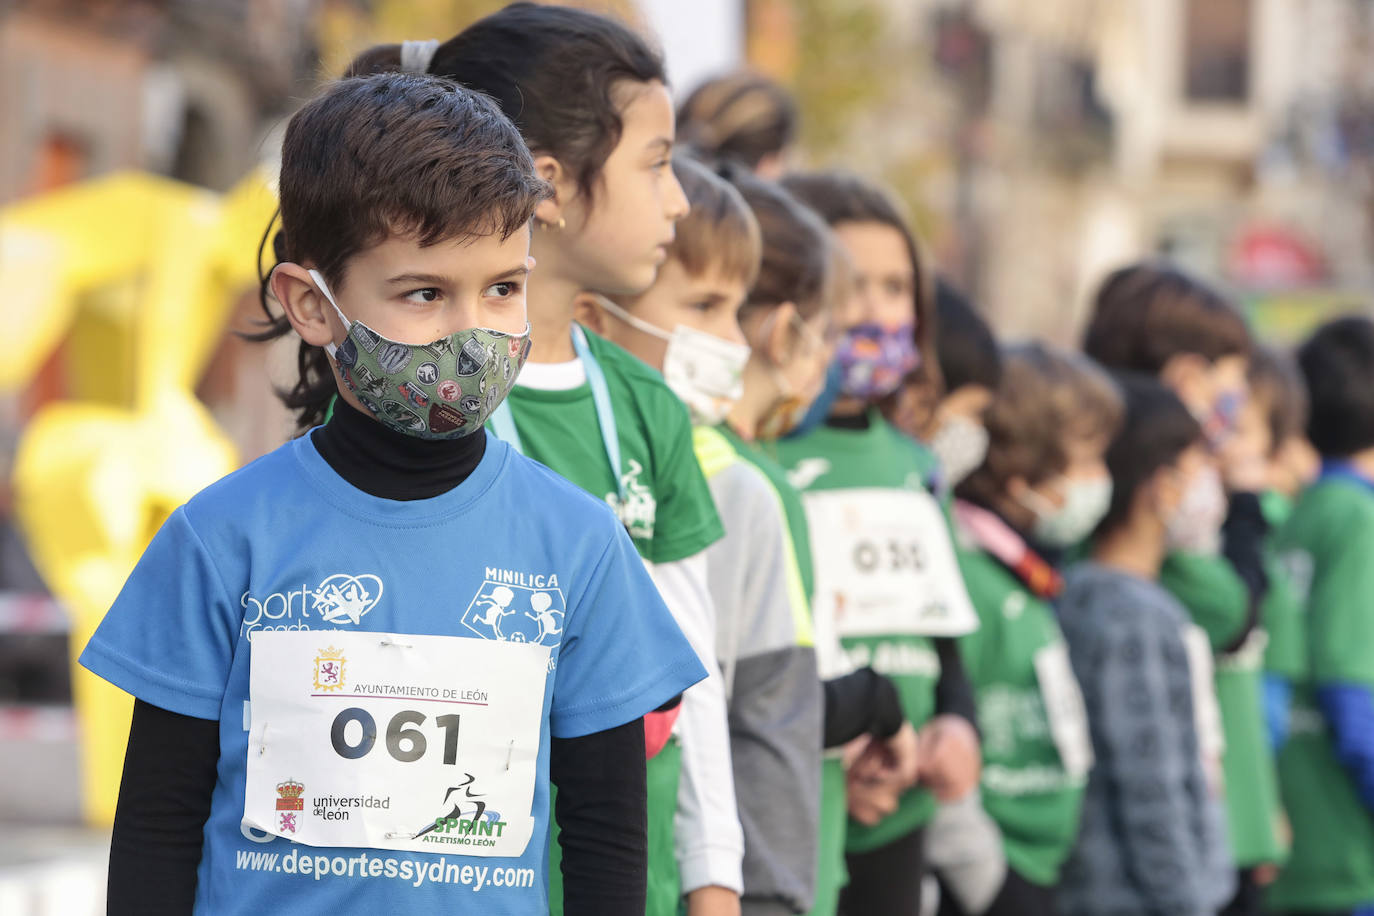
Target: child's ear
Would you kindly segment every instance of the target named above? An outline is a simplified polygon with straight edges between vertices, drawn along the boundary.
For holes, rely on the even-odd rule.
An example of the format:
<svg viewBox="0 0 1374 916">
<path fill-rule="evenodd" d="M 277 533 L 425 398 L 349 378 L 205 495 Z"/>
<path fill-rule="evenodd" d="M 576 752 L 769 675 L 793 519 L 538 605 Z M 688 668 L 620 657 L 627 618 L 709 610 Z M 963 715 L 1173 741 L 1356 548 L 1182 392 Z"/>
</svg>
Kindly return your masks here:
<svg viewBox="0 0 1374 916">
<path fill-rule="evenodd" d="M 535 171 L 553 188 L 553 194 L 538 204 L 535 213 L 535 220 L 545 227 L 563 227 L 567 221 L 566 206 L 577 195 L 577 187 L 573 178 L 555 157 L 545 154 L 534 156 Z"/>
<path fill-rule="evenodd" d="M 1166 361 L 1159 374 L 1160 381 L 1173 390 L 1190 410 L 1194 411 L 1210 399 L 1210 389 L 1208 375 L 1211 365 L 1207 359 L 1198 353 L 1177 353 Z"/>
<path fill-rule="evenodd" d="M 599 336 L 606 337 L 607 314 L 604 308 L 594 295 L 587 293 L 579 293 L 574 300 L 574 320 Z"/>
<path fill-rule="evenodd" d="M 284 262 L 277 265 L 270 278 L 270 286 L 274 296 L 282 306 L 284 313 L 299 336 L 309 344 L 322 347 L 334 341 L 334 322 L 331 318 L 332 308 L 318 289 L 306 269 L 292 262 Z"/>
<path fill-rule="evenodd" d="M 764 353 L 773 365 L 782 367 L 790 358 L 794 349 L 793 324 L 798 312 L 794 303 L 786 302 L 774 308 L 770 314 L 770 318 L 764 325 L 766 336 L 762 343 Z"/>
<path fill-rule="evenodd" d="M 1182 472 L 1176 466 L 1167 466 L 1157 469 L 1143 489 L 1147 504 L 1151 510 L 1162 523 L 1166 525 L 1182 500 L 1184 483 Z"/>
</svg>

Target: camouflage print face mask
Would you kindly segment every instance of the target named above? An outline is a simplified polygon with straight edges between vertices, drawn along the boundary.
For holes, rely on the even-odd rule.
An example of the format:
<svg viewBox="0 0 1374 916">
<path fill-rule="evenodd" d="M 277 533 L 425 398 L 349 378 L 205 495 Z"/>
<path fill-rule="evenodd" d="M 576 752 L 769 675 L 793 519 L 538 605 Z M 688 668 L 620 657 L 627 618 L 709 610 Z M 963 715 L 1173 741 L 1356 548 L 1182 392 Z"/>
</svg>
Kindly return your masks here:
<svg viewBox="0 0 1374 916">
<path fill-rule="evenodd" d="M 478 432 L 512 388 L 530 350 L 529 324 L 522 334 L 515 335 L 484 328 L 465 329 L 422 346 L 391 341 L 361 323 L 344 316 L 322 276 L 313 269 L 308 273 L 338 314 L 348 334 L 341 345 L 326 344 L 325 350 L 336 362 L 345 385 L 380 423 L 401 433 L 425 439 L 453 439 Z"/>
</svg>

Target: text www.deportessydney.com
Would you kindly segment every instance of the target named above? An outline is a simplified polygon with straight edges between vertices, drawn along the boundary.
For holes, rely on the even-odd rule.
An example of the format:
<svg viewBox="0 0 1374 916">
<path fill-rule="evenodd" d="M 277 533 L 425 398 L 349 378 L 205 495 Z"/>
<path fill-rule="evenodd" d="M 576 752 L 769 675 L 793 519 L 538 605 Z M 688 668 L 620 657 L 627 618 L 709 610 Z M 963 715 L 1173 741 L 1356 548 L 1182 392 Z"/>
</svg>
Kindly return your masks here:
<svg viewBox="0 0 1374 916">
<path fill-rule="evenodd" d="M 506 867 L 448 864 L 444 858 L 434 861 L 409 860 L 369 856 L 364 853 L 353 856 L 333 856 L 302 854 L 298 849 L 285 854 L 250 851 L 237 851 L 237 868 L 241 870 L 290 874 L 321 880 L 329 876 L 382 878 L 408 882 L 417 888 L 427 883 L 443 883 L 470 887 L 475 892 L 487 887 L 531 888 L 535 886 L 536 874 L 535 869 Z"/>
</svg>

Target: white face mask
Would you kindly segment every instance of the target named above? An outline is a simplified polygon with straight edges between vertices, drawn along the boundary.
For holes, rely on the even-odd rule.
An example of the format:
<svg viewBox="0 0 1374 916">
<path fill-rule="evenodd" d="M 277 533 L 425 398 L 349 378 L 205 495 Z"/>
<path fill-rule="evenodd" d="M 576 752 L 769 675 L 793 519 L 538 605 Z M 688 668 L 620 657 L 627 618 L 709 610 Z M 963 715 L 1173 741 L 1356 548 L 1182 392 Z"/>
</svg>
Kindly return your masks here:
<svg viewBox="0 0 1374 916">
<path fill-rule="evenodd" d="M 940 462 L 947 486 L 954 488 L 984 463 L 989 447 L 989 434 L 983 425 L 961 415 L 954 415 L 945 420 L 928 445 Z"/>
<path fill-rule="evenodd" d="M 1037 542 L 1048 547 L 1063 548 L 1075 545 L 1091 534 L 1110 508 L 1113 489 L 1112 480 L 1105 475 L 1086 479 L 1064 478 L 1064 505 L 1056 507 L 1042 495 L 1032 490 L 1027 490 L 1020 500 L 1035 516 L 1032 533 Z"/>
<path fill-rule="evenodd" d="M 1211 556 L 1220 553 L 1222 540 L 1221 531 L 1228 509 L 1227 497 L 1219 474 L 1215 468 L 1208 467 L 1200 471 L 1190 480 L 1181 501 L 1165 523 L 1167 547 L 1172 550 Z"/>
<path fill-rule="evenodd" d="M 598 302 L 613 316 L 636 329 L 667 342 L 663 370 L 664 380 L 670 388 L 687 406 L 696 425 L 714 426 L 722 422 L 743 394 L 743 372 L 752 352 L 748 346 L 724 340 L 702 331 L 680 324 L 670 333 L 634 316 L 604 296 L 596 295 Z"/>
</svg>

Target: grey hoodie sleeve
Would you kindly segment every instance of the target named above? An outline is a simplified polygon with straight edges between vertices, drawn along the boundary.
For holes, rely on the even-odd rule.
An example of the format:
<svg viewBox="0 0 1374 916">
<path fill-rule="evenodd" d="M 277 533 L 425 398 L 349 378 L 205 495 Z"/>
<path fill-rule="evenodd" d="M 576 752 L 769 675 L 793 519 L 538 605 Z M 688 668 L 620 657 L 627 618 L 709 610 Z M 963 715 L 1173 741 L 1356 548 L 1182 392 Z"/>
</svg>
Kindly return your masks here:
<svg viewBox="0 0 1374 916">
<path fill-rule="evenodd" d="M 737 462 L 711 477 L 709 481 L 727 536 L 708 550 L 708 580 L 718 616 L 718 654 L 725 676 L 733 769 L 736 785 L 749 788 L 736 794 L 745 839 L 744 910 L 806 912 L 813 898 L 819 815 L 822 696 L 815 655 L 809 639 L 809 609 L 797 582 L 789 582 L 790 540 L 781 505 L 766 478 L 753 466 Z"/>
</svg>

